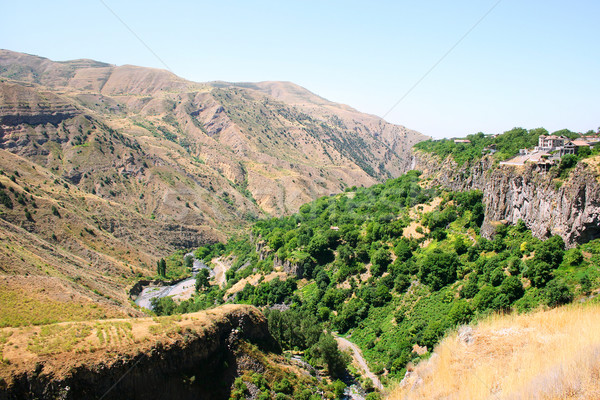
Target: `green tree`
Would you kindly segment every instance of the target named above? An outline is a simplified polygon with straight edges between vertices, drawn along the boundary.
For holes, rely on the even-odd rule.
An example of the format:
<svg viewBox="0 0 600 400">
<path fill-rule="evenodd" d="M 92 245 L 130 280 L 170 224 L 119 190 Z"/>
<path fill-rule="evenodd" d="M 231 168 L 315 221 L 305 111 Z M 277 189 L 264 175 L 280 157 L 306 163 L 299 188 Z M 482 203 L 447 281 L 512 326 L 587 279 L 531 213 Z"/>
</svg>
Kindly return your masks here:
<svg viewBox="0 0 600 400">
<path fill-rule="evenodd" d="M 510 276 L 506 277 L 500 286 L 500 292 L 506 295 L 511 303 L 520 298 L 524 295 L 524 288 L 520 279 L 516 276 Z"/>
<path fill-rule="evenodd" d="M 460 324 L 464 324 L 468 323 L 471 319 L 473 315 L 473 311 L 469 304 L 466 300 L 459 299 L 454 301 L 452 306 L 448 314 L 448 318 L 453 325 Z"/>
<path fill-rule="evenodd" d="M 469 247 L 465 241 L 462 236 L 458 236 L 454 242 L 454 245 L 453 245 L 455 252 L 459 255 L 466 253 Z"/>
<path fill-rule="evenodd" d="M 161 258 L 161 259 L 157 261 L 157 274 L 162 277 L 166 277 L 166 262 L 165 260 Z"/>
<path fill-rule="evenodd" d="M 424 258 L 421 263 L 418 276 L 421 282 L 430 286 L 435 292 L 444 286 L 455 281 L 457 277 L 456 274 L 460 262 L 456 253 L 446 253 L 438 249 L 435 249 Z"/>
<path fill-rule="evenodd" d="M 192 255 L 186 255 L 184 258 L 184 263 L 185 267 L 191 271 L 193 267 L 194 260 L 194 256 Z"/>
<path fill-rule="evenodd" d="M 371 259 L 372 266 L 371 271 L 374 276 L 381 276 L 387 269 L 391 262 L 391 256 L 389 251 L 384 246 L 374 253 Z"/>
<path fill-rule="evenodd" d="M 173 314 L 174 310 L 176 309 L 177 305 L 173 299 L 169 296 L 160 298 L 156 297 L 151 299 L 152 310 L 158 315 L 160 316 Z"/>
<path fill-rule="evenodd" d="M 208 270 L 204 268 L 203 268 L 197 273 L 195 281 L 195 287 L 196 291 L 199 291 L 205 289 L 210 288 L 209 278 L 209 274 L 210 275 Z"/>
<path fill-rule="evenodd" d="M 334 377 L 342 376 L 346 370 L 346 368 L 348 361 L 344 354 L 340 352 L 336 341 L 331 334 L 323 333 L 317 343 L 311 347 L 308 351 L 310 358 L 320 364 L 326 366 L 329 374 Z"/>
<path fill-rule="evenodd" d="M 563 280 L 555 279 L 548 283 L 546 288 L 546 292 L 547 304 L 552 307 L 553 307 L 569 303 L 573 300 L 573 294 L 572 292 Z"/>
</svg>

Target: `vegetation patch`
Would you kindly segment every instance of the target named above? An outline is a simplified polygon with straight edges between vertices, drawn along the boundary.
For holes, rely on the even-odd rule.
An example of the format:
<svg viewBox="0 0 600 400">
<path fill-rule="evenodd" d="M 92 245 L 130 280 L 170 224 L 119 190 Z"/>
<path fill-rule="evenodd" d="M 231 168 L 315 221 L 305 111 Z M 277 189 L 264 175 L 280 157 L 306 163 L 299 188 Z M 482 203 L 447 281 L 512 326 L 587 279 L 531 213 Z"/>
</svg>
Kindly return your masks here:
<svg viewBox="0 0 600 400">
<path fill-rule="evenodd" d="M 92 303 L 67 302 L 57 301 L 46 296 L 38 297 L 19 289 L 14 289 L 4 286 L 0 286 L 0 327 L 6 327 L 10 326 L 14 327 L 30 325 L 37 325 L 48 324 L 65 321 L 79 321 L 104 318 L 106 314 L 104 310 L 96 304 Z"/>
<path fill-rule="evenodd" d="M 39 355 L 51 354 L 63 352 L 68 352 L 74 349 L 75 346 L 87 338 L 92 333 L 92 327 L 86 324 L 55 324 L 42 326 L 38 334 L 31 337 L 27 349 L 32 352 Z"/>
</svg>

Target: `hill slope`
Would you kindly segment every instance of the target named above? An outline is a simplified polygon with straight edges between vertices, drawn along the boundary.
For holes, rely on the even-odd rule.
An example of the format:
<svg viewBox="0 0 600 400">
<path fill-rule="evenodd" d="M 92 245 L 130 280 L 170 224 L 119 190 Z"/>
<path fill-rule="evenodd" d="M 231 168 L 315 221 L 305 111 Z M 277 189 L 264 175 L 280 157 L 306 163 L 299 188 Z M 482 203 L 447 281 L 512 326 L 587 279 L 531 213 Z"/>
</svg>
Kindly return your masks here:
<svg viewBox="0 0 600 400">
<path fill-rule="evenodd" d="M 514 225 L 497 224 L 492 240 L 484 239 L 481 226 L 484 221 L 483 193 L 479 191 L 451 192 L 435 186 L 427 186 L 431 181 L 420 179 L 418 171 L 411 171 L 403 176 L 369 188 L 349 189 L 343 193 L 318 199 L 301 207 L 299 213 L 290 216 L 259 221 L 253 227 L 251 241 L 244 239 L 198 249 L 195 255 L 216 266 L 227 262 L 226 282 L 202 282 L 194 298 L 180 302 L 168 297 L 159 300 L 154 310 L 160 314 L 185 313 L 212 306 L 216 302 L 247 303 L 265 307 L 271 331 L 285 349 L 305 349 L 309 355 L 312 344 L 310 329 L 337 331 L 359 346 L 370 368 L 386 387 L 403 378 L 407 364 L 427 357 L 428 353 L 448 331 L 494 312 L 514 310 L 523 312 L 597 297 L 600 280 L 600 241 L 596 240 L 567 250 L 561 237 L 556 235 L 544 241 L 535 237 L 522 221 Z"/>
<path fill-rule="evenodd" d="M 596 334 L 600 328 L 600 306 L 596 305 L 570 306 L 523 315 L 494 316 L 474 326 L 464 326 L 441 342 L 429 360 L 421 362 L 407 375 L 398 388 L 391 393 L 388 399 L 425 399 L 438 398 L 503 399 L 526 398 L 561 399 L 600 398 L 600 386 L 597 378 L 600 372 L 600 337 Z"/>
</svg>

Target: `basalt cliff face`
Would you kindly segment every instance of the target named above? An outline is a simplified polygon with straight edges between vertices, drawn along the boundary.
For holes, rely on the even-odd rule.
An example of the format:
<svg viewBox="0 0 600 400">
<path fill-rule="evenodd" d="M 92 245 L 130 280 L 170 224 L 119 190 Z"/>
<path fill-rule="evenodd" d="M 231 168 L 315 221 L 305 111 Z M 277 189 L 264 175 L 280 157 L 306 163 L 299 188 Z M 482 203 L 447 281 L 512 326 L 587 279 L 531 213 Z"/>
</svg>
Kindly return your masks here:
<svg viewBox="0 0 600 400">
<path fill-rule="evenodd" d="M 257 345 L 256 352 L 279 350 L 276 343 L 269 333 L 266 320 L 258 310 L 250 306 L 228 305 L 209 311 L 190 314 L 177 320 L 170 317 L 154 319 L 110 320 L 93 323 L 63 324 L 42 328 L 30 328 L 13 332 L 3 346 L 4 356 L 11 363 L 0 373 L 0 399 L 124 399 L 197 399 L 228 399 L 233 380 L 245 370 L 265 371 L 261 361 L 244 349 L 245 343 L 251 342 Z M 71 340 L 73 346 L 67 349 L 54 346 L 61 336 L 68 338 L 74 328 L 77 333 Z M 21 351 L 11 351 L 12 345 L 24 340 L 33 343 Z"/>
<path fill-rule="evenodd" d="M 485 157 L 473 165 L 460 166 L 450 158 L 443 160 L 433 155 L 418 151 L 414 151 L 412 159 L 411 169 L 422 170 L 425 178 L 430 178 L 433 183 L 452 190 L 466 190 L 477 189 L 483 191 L 486 210 L 482 231 L 487 237 L 494 233 L 494 226 L 499 222 L 515 224 L 521 218 L 536 237 L 545 238 L 554 235 L 560 235 L 569 247 L 600 237 L 600 169 L 596 158 L 586 159 L 579 163 L 565 179 L 558 179 L 555 172 L 539 172 L 532 166 L 515 167 L 511 166 L 497 166 L 490 157 Z"/>
</svg>

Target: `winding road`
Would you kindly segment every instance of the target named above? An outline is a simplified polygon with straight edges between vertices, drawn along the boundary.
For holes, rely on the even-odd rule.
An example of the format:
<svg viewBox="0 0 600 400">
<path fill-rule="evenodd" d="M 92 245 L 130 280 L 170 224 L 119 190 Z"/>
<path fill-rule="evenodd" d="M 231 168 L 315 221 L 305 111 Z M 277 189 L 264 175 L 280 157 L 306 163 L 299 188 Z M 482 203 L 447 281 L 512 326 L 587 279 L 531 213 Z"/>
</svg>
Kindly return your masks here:
<svg viewBox="0 0 600 400">
<path fill-rule="evenodd" d="M 354 362 L 362 371 L 362 375 L 372 380 L 374 387 L 382 391 L 384 387 L 379 379 L 375 374 L 371 372 L 366 361 L 363 357 L 361 351 L 358 346 L 353 343 L 347 339 L 334 334 L 334 337 L 342 351 L 347 350 L 351 350 L 351 355 Z"/>
</svg>

